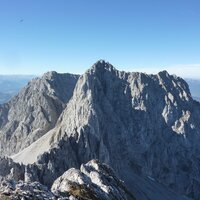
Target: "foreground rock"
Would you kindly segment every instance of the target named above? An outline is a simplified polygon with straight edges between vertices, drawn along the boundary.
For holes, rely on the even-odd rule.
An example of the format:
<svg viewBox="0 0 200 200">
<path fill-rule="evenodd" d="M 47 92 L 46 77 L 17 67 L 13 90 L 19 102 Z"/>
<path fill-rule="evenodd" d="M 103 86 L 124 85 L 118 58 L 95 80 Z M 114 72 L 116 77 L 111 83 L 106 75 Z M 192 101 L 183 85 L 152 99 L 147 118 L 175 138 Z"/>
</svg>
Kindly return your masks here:
<svg viewBox="0 0 200 200">
<path fill-rule="evenodd" d="M 6 178 L 0 182 L 0 199 L 10 199 L 14 200 L 21 199 L 47 200 L 65 199 L 74 200 L 78 199 L 81 200 L 113 200 L 111 199 L 120 200 L 135 200 L 134 196 L 127 190 L 122 181 L 118 179 L 112 169 L 106 165 L 101 163 L 96 160 L 92 160 L 86 164 L 81 166 L 81 170 L 79 170 L 72 168 L 66 172 L 54 182 L 51 191 L 47 187 L 43 185 L 38 182 L 32 182 L 25 176 L 28 176 L 26 171 L 24 176 L 26 181 L 17 181 L 12 178 Z"/>
<path fill-rule="evenodd" d="M 47 187 L 37 182 L 32 182 L 28 183 L 21 181 L 17 182 L 17 183 L 13 180 L 8 181 L 8 180 L 2 182 L 0 188 L 0 199 L 3 200 L 8 200 L 6 199 L 15 200 L 21 199 L 26 200 L 55 200 L 57 199 L 55 195 L 51 192 L 49 191 Z"/>
<path fill-rule="evenodd" d="M 92 199 L 93 200 L 108 200 L 112 199 L 119 200 L 126 200 L 130 199 L 134 200 L 135 198 L 127 189 L 122 181 L 118 179 L 111 168 L 104 164 L 98 163 L 100 162 L 96 160 L 92 160 L 86 164 L 81 165 L 80 171 L 74 168 L 70 169 L 66 172 L 53 183 L 52 190 L 54 193 L 63 194 L 69 194 L 81 199 L 86 200 Z"/>
</svg>

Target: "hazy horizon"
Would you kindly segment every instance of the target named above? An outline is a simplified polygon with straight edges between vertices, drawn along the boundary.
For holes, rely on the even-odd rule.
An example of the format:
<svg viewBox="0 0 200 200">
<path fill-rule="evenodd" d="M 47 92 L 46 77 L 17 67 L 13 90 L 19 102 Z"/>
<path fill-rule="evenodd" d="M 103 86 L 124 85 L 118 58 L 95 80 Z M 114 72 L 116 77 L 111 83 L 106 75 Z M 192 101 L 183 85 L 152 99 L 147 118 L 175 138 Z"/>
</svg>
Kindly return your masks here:
<svg viewBox="0 0 200 200">
<path fill-rule="evenodd" d="M 124 67 L 114 66 L 117 70 L 129 72 L 141 72 L 149 74 L 156 74 L 160 72 L 161 71 L 166 70 L 169 74 L 173 74 L 179 76 L 183 78 L 188 79 L 200 80 L 200 67 L 193 65 L 195 66 L 174 66 L 159 68 L 160 67 L 148 68 L 129 67 Z M 50 69 L 40 74 L 35 73 L 30 74 L 16 73 L 17 74 L 12 73 L 8 74 L 4 74 L 0 72 L 0 76 L 15 76 L 17 77 L 30 76 L 32 77 L 41 76 L 45 73 L 51 71 L 55 71 L 59 73 L 63 73 L 82 74 L 89 69 L 92 65 L 90 65 L 90 66 L 82 70 L 78 73 L 74 73 L 73 70 L 69 71 L 68 72 L 66 67 L 66 71 L 58 71 L 55 69 Z"/>
</svg>

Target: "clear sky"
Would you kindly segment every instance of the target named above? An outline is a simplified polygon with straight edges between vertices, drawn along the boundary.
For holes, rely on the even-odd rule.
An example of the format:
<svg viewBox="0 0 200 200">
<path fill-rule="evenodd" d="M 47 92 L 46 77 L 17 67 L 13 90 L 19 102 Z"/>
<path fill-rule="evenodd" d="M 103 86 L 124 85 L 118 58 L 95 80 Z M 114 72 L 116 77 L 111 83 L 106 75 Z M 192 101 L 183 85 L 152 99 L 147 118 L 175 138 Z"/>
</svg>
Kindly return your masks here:
<svg viewBox="0 0 200 200">
<path fill-rule="evenodd" d="M 200 77 L 200 0 L 0 0 L 0 74 L 41 74 L 47 71 L 54 70 L 60 72 L 82 73 L 87 69 L 95 62 L 100 59 L 105 59 L 121 70 L 132 71 L 142 71 L 153 72 L 165 69 L 186 76 Z"/>
</svg>

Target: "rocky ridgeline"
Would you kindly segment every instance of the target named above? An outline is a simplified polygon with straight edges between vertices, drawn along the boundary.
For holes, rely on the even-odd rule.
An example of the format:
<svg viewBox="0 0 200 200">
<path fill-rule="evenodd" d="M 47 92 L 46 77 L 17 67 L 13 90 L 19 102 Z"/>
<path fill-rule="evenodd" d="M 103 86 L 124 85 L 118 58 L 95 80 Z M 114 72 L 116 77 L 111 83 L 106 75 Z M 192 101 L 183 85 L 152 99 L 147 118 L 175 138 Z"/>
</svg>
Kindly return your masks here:
<svg viewBox="0 0 200 200">
<path fill-rule="evenodd" d="M 112 167 L 120 178 L 125 181 L 125 185 L 137 199 L 147 200 L 170 199 L 179 200 L 184 198 L 181 194 L 196 199 L 200 199 L 200 175 L 199 162 L 200 148 L 199 144 L 200 138 L 200 104 L 192 99 L 187 83 L 182 79 L 173 75 L 169 75 L 166 71 L 161 72 L 156 75 L 150 75 L 136 72 L 130 73 L 118 71 L 110 64 L 104 61 L 98 61 L 84 74 L 71 80 L 66 79 L 66 84 L 62 85 L 59 73 L 53 78 L 47 78 L 51 80 L 49 85 L 49 81 L 45 82 L 42 94 L 48 99 L 54 99 L 53 104 L 46 100 L 43 106 L 49 112 L 45 115 L 34 115 L 34 120 L 29 124 L 38 123 L 38 127 L 42 127 L 43 132 L 33 139 L 27 140 L 35 134 L 31 131 L 27 133 L 13 125 L 13 119 L 8 117 L 14 100 L 0 108 L 0 121 L 2 125 L 0 131 L 1 151 L 2 155 L 11 154 L 15 162 L 26 164 L 32 175 L 31 182 L 37 181 L 44 185 L 51 187 L 57 178 L 70 168 L 79 168 L 82 163 L 86 163 L 92 159 L 98 159 Z M 18 102 L 15 96 L 16 105 L 24 105 L 23 109 L 28 109 L 29 102 L 34 96 L 34 90 L 30 90 L 30 95 L 27 101 L 26 95 Z M 25 120 L 27 113 L 23 114 L 16 108 L 16 116 L 23 115 Z M 33 110 L 37 110 L 42 102 L 38 101 Z M 61 98 L 63 94 L 67 94 L 69 90 L 69 96 L 65 100 Z M 64 89 L 74 81 L 70 90 Z M 34 81 L 29 84 L 30 89 L 35 86 Z M 50 126 L 46 129 L 45 121 L 49 121 Z M 62 102 L 57 106 L 47 107 L 51 105 L 55 105 L 55 102 Z M 84 172 L 80 171 L 81 178 L 85 178 Z M 60 80 L 56 88 L 54 81 Z M 37 81 L 42 81 L 46 78 L 42 78 Z M 42 92 L 38 91 L 37 96 Z M 59 114 L 55 114 L 59 109 Z M 32 115 L 31 110 L 28 115 Z M 19 148 L 15 147 L 19 144 Z"/>
<path fill-rule="evenodd" d="M 3 180 L 0 185 L 0 200 L 12 199 L 11 200 L 25 199 L 32 200 L 30 199 L 39 200 L 78 200 L 109 200 L 113 199 L 118 200 L 126 200 L 130 199 L 134 200 L 135 198 L 127 189 L 122 181 L 117 178 L 117 177 L 111 168 L 104 164 L 102 164 L 96 160 L 92 160 L 86 164 L 82 165 L 80 170 L 72 168 L 67 171 L 60 177 L 55 180 L 52 186 L 51 190 L 46 187 L 38 182 L 32 182 L 30 178 L 31 174 L 29 174 L 25 169 L 24 174 L 24 182 L 18 177 L 19 180 L 17 182 L 11 175 Z M 5 157 L 4 160 L 8 160 Z"/>
</svg>

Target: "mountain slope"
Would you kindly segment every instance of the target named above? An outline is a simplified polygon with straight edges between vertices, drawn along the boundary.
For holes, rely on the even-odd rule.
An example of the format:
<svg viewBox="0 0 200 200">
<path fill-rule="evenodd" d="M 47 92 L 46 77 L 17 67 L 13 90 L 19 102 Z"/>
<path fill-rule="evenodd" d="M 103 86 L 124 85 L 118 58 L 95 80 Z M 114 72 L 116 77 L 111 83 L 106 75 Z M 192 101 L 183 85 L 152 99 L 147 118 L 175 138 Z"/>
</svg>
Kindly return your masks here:
<svg viewBox="0 0 200 200">
<path fill-rule="evenodd" d="M 36 150 L 34 159 L 30 162 L 36 162 L 40 169 L 40 174 L 43 174 L 42 180 L 45 184 L 49 185 L 68 168 L 73 167 L 77 167 L 93 158 L 97 158 L 102 161 L 108 163 L 120 176 L 127 184 L 130 189 L 135 187 L 132 176 L 148 176 L 165 185 L 172 189 L 176 192 L 187 195 L 195 199 L 200 199 L 200 182 L 199 160 L 200 146 L 199 148 L 200 134 L 200 104 L 192 99 L 187 83 L 182 79 L 178 77 L 169 75 L 165 70 L 156 75 L 149 75 L 141 73 L 127 73 L 118 71 L 110 64 L 103 61 L 99 61 L 83 75 L 79 79 L 75 87 L 73 95 L 60 116 L 55 128 L 49 132 L 39 140 L 32 144 L 33 150 L 44 137 L 47 142 L 46 149 L 40 148 Z M 27 159 L 32 150 L 26 149 L 17 155 L 16 161 L 27 163 Z"/>
<path fill-rule="evenodd" d="M 55 72 L 48 72 L 42 77 L 33 79 L 26 87 L 22 89 L 20 93 L 13 98 L 6 104 L 1 105 L 0 108 L 0 155 L 9 155 L 15 153 L 29 145 L 55 126 L 58 118 L 65 106 L 65 105 L 71 97 L 78 77 L 77 75 L 65 74 L 59 74 Z"/>
</svg>

